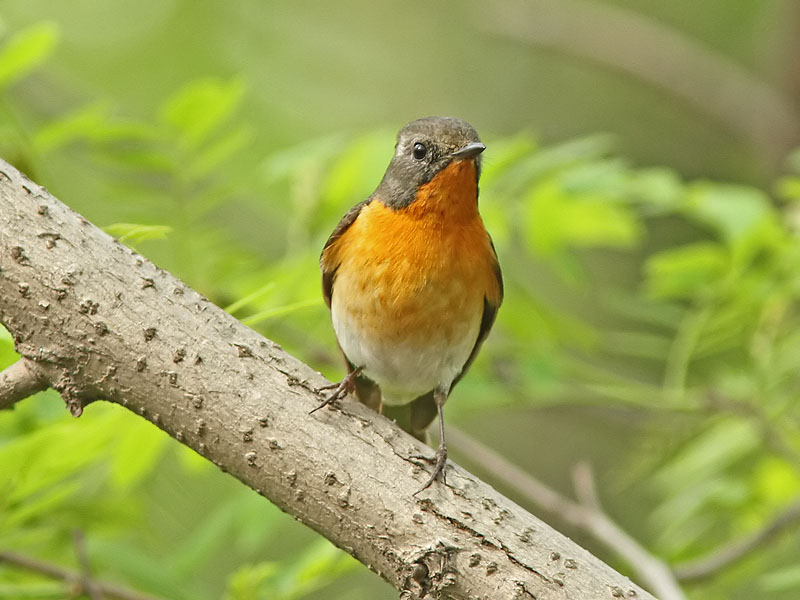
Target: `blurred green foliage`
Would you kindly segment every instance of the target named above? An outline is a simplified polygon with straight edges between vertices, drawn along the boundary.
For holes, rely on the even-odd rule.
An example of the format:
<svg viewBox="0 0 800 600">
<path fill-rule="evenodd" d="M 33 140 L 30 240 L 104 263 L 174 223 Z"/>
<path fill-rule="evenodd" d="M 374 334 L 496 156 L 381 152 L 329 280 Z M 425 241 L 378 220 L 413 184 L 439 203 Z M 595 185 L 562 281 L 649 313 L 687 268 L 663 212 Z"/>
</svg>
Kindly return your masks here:
<svg viewBox="0 0 800 600">
<path fill-rule="evenodd" d="M 600 134 L 546 146 L 524 133 L 488 138 L 480 193 L 482 213 L 495 242 L 506 279 L 506 299 L 484 351 L 447 406 L 450 418 L 558 487 L 572 462 L 592 456 L 608 510 L 637 538 L 671 565 L 692 559 L 758 529 L 800 496 L 800 411 L 797 366 L 800 361 L 800 152 L 788 158 L 784 175 L 768 190 L 717 181 L 687 181 L 670 167 L 636 168 L 616 152 L 614 139 Z M 374 189 L 389 159 L 397 123 L 271 147 L 256 142 L 270 131 L 242 117 L 255 82 L 244 75 L 176 77 L 172 90 L 139 115 L 122 100 L 93 96 L 32 118 L 25 99 L 63 35 L 56 23 L 43 20 L 0 39 L 0 152 L 102 228 L 177 275 L 243 321 L 335 379 L 343 373 L 319 288 L 317 253 L 343 212 Z M 96 576 L 168 598 L 286 599 L 394 597 L 394 593 L 355 562 L 139 418 L 118 407 L 97 403 L 79 420 L 70 419 L 54 392 L 47 392 L 0 415 L 0 546 L 77 569 L 72 531 L 84 532 Z M 794 530 L 708 580 L 686 585 L 691 598 L 794 600 L 800 592 L 800 538 Z M 0 597 L 64 597 L 64 588 L 0 563 Z M 0 328 L 0 368 L 16 360 L 10 336 Z M 578 532 L 569 532 L 618 568 L 631 571 Z M 553 423 L 560 423 L 557 436 L 547 443 Z"/>
</svg>

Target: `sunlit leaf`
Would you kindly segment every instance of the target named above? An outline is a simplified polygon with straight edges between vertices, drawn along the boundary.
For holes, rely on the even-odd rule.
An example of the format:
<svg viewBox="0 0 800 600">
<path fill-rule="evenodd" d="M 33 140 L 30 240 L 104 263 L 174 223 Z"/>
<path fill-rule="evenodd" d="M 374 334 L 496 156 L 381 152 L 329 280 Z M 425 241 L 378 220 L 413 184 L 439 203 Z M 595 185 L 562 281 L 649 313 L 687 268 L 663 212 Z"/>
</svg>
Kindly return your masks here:
<svg viewBox="0 0 800 600">
<path fill-rule="evenodd" d="M 236 313 L 237 311 L 251 303 L 268 295 L 275 289 L 276 285 L 274 281 L 270 281 L 264 285 L 249 294 L 246 295 L 224 308 L 224 310 L 232 314 Z"/>
<path fill-rule="evenodd" d="M 358 567 L 355 559 L 336 548 L 326 540 L 319 540 L 310 545 L 305 551 L 302 556 L 284 569 L 276 573 L 274 584 L 274 596 L 267 596 L 272 600 L 296 600 L 331 583 L 343 573 Z"/>
<path fill-rule="evenodd" d="M 310 165 L 324 165 L 340 154 L 343 147 L 347 145 L 344 139 L 340 136 L 333 136 L 319 139 L 282 149 L 271 154 L 265 158 L 261 166 L 261 175 L 266 183 L 271 184 L 281 179 L 287 178 Z"/>
<path fill-rule="evenodd" d="M 765 592 L 784 592 L 794 590 L 800 591 L 800 565 L 793 565 L 785 568 L 773 570 L 760 577 L 759 582 L 759 587 Z"/>
<path fill-rule="evenodd" d="M 762 497 L 764 502 L 769 506 L 777 507 L 791 502 L 800 496 L 800 474 L 795 466 L 785 460 L 769 456 L 763 459 L 755 470 L 753 478 L 754 490 Z"/>
<path fill-rule="evenodd" d="M 267 600 L 266 591 L 266 585 L 274 579 L 280 567 L 276 562 L 263 562 L 253 565 L 242 565 L 231 575 L 228 581 L 225 598 L 227 600 Z"/>
<path fill-rule="evenodd" d="M 261 311 L 255 314 L 242 319 L 242 322 L 248 326 L 252 326 L 265 320 L 282 316 L 298 310 L 321 305 L 322 297 L 315 299 L 309 299 L 282 306 L 278 306 Z"/>
<path fill-rule="evenodd" d="M 162 107 L 162 118 L 177 130 L 183 143 L 189 148 L 196 148 L 224 123 L 238 107 L 244 95 L 246 85 L 238 78 L 227 82 L 216 79 L 208 78 L 190 82 L 173 95 Z"/>
<path fill-rule="evenodd" d="M 645 290 L 649 298 L 657 299 L 680 298 L 705 292 L 713 288 L 714 284 L 723 276 L 729 263 L 728 254 L 723 247 L 712 242 L 699 242 L 663 250 L 650 256 L 645 265 Z"/>
<path fill-rule="evenodd" d="M 125 425 L 116 436 L 115 443 L 108 453 L 111 467 L 111 482 L 123 492 L 128 491 L 151 472 L 167 446 L 168 436 L 148 421 L 132 415 L 126 415 Z"/>
<path fill-rule="evenodd" d="M 690 216 L 709 225 L 718 231 L 728 243 L 734 244 L 773 216 L 768 197 L 761 191 L 751 187 L 705 183 L 697 183 L 689 186 L 686 198 L 686 211 Z"/>
<path fill-rule="evenodd" d="M 682 199 L 685 192 L 685 186 L 676 173 L 670 169 L 664 168 L 649 168 L 633 172 L 628 190 L 632 197 L 647 204 L 647 208 L 654 208 L 663 210 L 675 208 Z"/>
<path fill-rule="evenodd" d="M 228 160 L 248 144 L 252 139 L 252 134 L 249 129 L 242 127 L 237 127 L 201 149 L 195 158 L 186 167 L 184 175 L 187 179 L 195 179 L 205 176 Z"/>
<path fill-rule="evenodd" d="M 487 142 L 487 150 L 482 159 L 481 186 L 485 188 L 491 188 L 497 185 L 502 185 L 502 179 L 505 173 L 523 158 L 530 157 L 538 147 L 530 135 L 522 133 L 512 138 L 493 140 Z"/>
<path fill-rule="evenodd" d="M 375 188 L 391 158 L 392 134 L 387 130 L 359 137 L 350 144 L 342 147 L 340 152 L 335 155 L 323 178 L 322 193 L 325 204 L 337 207 L 338 211 L 343 207 L 347 207 L 367 197 Z"/>
<path fill-rule="evenodd" d="M 38 67 L 51 55 L 60 37 L 59 27 L 53 22 L 40 22 L 15 33 L 0 49 L 0 89 L 11 84 L 25 76 Z"/>
<path fill-rule="evenodd" d="M 787 176 L 779 179 L 776 183 L 776 192 L 778 196 L 787 200 L 796 201 L 800 200 L 800 177 L 796 176 Z"/>
<path fill-rule="evenodd" d="M 568 246 L 588 246 L 629 247 L 639 240 L 642 230 L 634 215 L 628 208 L 610 201 L 607 197 L 584 194 L 574 195 L 565 190 L 558 181 L 553 179 L 532 189 L 527 201 L 528 206 L 526 223 L 527 227 L 527 241 L 535 251 L 547 255 L 558 251 Z"/>
<path fill-rule="evenodd" d="M 123 120 L 116 118 L 112 115 L 111 106 L 106 102 L 96 102 L 83 107 L 74 112 L 46 124 L 35 134 L 34 143 L 41 152 L 50 152 L 75 142 L 84 141 L 96 143 L 124 142 L 148 140 L 153 139 L 155 135 L 154 131 L 147 125 L 129 120 Z"/>
<path fill-rule="evenodd" d="M 149 225 L 125 223 L 117 223 L 103 227 L 103 230 L 117 238 L 121 242 L 135 245 L 147 240 L 160 239 L 164 239 L 172 231 L 171 227 L 163 225 Z"/>
</svg>

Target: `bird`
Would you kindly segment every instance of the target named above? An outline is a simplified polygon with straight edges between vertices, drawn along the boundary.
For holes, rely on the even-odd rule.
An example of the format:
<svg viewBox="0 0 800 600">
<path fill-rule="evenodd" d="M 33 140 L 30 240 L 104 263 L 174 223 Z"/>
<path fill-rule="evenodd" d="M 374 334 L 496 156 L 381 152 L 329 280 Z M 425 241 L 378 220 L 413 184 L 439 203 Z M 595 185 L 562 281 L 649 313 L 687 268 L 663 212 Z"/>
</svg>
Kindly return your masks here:
<svg viewBox="0 0 800 600">
<path fill-rule="evenodd" d="M 426 428 L 438 417 L 440 434 L 431 475 L 418 493 L 428 488 L 440 477 L 445 484 L 446 446 L 443 407 L 454 385 L 465 375 L 492 327 L 503 298 L 503 280 L 495 248 L 478 211 L 478 201 L 481 155 L 485 148 L 474 128 L 463 120 L 451 117 L 427 117 L 410 122 L 398 132 L 394 152 L 385 174 L 373 193 L 346 213 L 327 240 L 320 256 L 323 294 L 348 374 L 340 383 L 325 387 L 335 390 L 313 412 L 353 392 L 357 400 L 392 419 L 406 431 L 426 443 Z"/>
</svg>

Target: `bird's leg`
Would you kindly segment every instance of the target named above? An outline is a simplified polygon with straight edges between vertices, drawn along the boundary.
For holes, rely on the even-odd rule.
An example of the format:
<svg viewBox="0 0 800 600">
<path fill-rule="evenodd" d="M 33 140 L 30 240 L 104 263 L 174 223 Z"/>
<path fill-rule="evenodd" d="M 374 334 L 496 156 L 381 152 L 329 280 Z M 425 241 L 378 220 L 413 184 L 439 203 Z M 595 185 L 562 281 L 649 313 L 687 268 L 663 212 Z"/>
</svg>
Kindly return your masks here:
<svg viewBox="0 0 800 600">
<path fill-rule="evenodd" d="M 443 405 L 447 398 L 447 392 L 438 387 L 434 392 L 434 400 L 436 404 L 438 416 L 440 433 L 440 439 L 438 448 L 435 454 L 433 472 L 426 482 L 414 495 L 418 494 L 428 488 L 441 475 L 442 483 L 446 483 L 446 478 L 445 469 L 447 458 L 447 451 L 445 439 L 445 435 L 443 415 Z"/>
<path fill-rule="evenodd" d="M 349 372 L 345 378 L 339 382 L 321 387 L 318 391 L 333 389 L 334 391 L 326 397 L 324 401 L 308 413 L 312 414 L 318 410 L 337 401 L 353 391 L 355 387 L 355 378 L 362 372 L 362 367 L 358 367 Z"/>
</svg>

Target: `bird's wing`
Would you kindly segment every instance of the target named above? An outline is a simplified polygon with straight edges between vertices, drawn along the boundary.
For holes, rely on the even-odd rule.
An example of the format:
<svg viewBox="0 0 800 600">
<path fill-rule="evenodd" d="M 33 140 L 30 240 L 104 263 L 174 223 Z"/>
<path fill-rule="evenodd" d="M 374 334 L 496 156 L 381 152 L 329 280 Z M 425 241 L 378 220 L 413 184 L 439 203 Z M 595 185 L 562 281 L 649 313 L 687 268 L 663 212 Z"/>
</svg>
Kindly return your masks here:
<svg viewBox="0 0 800 600">
<path fill-rule="evenodd" d="M 336 272 L 340 264 L 340 260 L 335 243 L 355 221 L 363 208 L 372 200 L 370 198 L 351 208 L 340 221 L 326 242 L 320 257 L 320 265 L 322 273 L 322 286 L 323 294 L 326 304 L 330 308 Z M 381 405 L 381 395 L 379 386 L 363 375 L 358 375 L 355 380 L 355 395 L 358 400 L 379 413 Z M 342 351 L 349 374 L 356 368 Z"/>
<path fill-rule="evenodd" d="M 355 221 L 365 206 L 369 204 L 370 198 L 353 206 L 344 216 L 340 221 L 328 239 L 322 251 L 320 258 L 320 265 L 322 273 L 322 287 L 324 299 L 330 309 L 334 281 L 336 272 L 340 264 L 338 255 L 335 251 L 335 243 Z"/>
<path fill-rule="evenodd" d="M 490 289 L 484 297 L 484 307 L 479 332 L 474 346 L 460 373 L 453 382 L 451 389 L 465 374 L 475 359 L 482 344 L 488 335 L 494 323 L 499 308 L 502 302 L 504 292 L 502 275 L 494 246 L 490 238 L 490 243 L 494 258 L 493 266 L 496 285 L 493 289 Z"/>
</svg>

